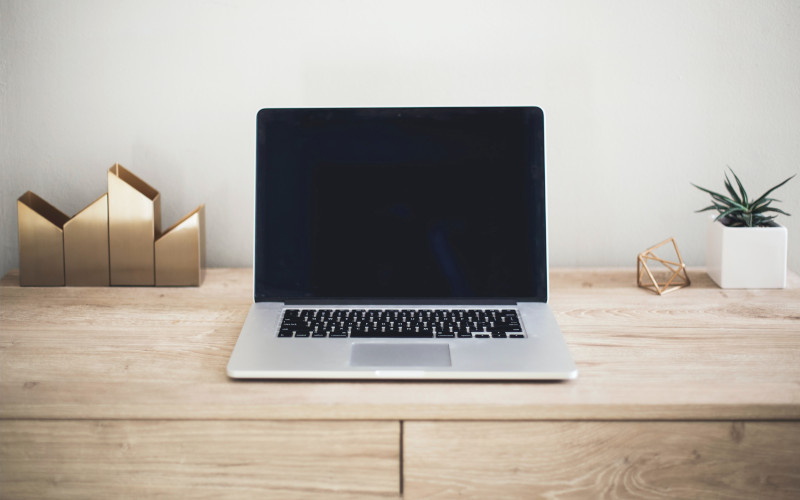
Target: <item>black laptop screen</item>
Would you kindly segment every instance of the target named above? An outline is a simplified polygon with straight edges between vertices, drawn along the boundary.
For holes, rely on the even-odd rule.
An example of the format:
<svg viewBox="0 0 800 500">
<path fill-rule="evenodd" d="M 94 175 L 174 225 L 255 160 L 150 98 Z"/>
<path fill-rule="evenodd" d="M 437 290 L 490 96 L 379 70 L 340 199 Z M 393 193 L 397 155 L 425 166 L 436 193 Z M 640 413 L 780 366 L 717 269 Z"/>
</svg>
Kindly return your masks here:
<svg viewBox="0 0 800 500">
<path fill-rule="evenodd" d="M 290 301 L 452 303 L 523 301 L 547 301 L 547 276 L 543 113 L 536 107 L 483 108 L 262 109 L 257 116 L 255 283 L 255 301 Z"/>
</svg>

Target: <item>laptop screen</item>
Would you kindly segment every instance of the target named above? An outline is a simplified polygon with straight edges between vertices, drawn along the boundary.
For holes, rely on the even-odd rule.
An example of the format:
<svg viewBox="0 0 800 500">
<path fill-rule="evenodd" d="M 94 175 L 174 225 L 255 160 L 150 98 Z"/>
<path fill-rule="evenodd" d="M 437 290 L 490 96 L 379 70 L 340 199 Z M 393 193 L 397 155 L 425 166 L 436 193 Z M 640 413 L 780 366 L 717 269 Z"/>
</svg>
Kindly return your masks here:
<svg viewBox="0 0 800 500">
<path fill-rule="evenodd" d="M 409 108 L 262 109 L 257 116 L 255 279 L 255 301 L 411 303 L 498 303 L 547 300 L 547 272 L 543 112 L 537 107 Z"/>
</svg>

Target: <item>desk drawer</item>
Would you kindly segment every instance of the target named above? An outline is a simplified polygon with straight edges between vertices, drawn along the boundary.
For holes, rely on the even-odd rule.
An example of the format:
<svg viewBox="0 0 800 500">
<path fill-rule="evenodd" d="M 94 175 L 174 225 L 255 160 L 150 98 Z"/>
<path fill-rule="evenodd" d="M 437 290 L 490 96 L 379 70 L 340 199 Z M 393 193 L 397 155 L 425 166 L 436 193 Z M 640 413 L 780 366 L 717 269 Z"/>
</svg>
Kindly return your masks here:
<svg viewBox="0 0 800 500">
<path fill-rule="evenodd" d="M 0 420 L 0 498 L 265 498 L 396 498 L 399 494 L 400 427 L 398 422 L 347 422 L 167 421 L 36 421 Z"/>
<path fill-rule="evenodd" d="M 408 422 L 404 423 L 404 499 L 439 498 L 697 498 L 800 498 L 800 422 L 586 422 Z"/>
</svg>

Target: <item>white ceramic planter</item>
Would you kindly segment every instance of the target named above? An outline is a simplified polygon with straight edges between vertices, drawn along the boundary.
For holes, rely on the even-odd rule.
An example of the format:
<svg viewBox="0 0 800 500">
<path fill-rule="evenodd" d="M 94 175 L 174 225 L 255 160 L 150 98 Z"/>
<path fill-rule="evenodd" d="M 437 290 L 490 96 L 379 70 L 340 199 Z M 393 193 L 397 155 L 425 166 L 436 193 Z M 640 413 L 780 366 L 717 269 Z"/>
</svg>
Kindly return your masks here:
<svg viewBox="0 0 800 500">
<path fill-rule="evenodd" d="M 727 227 L 711 218 L 707 229 L 706 266 L 709 276 L 722 288 L 785 288 L 786 283 L 788 230 L 777 224 L 773 227 Z"/>
</svg>

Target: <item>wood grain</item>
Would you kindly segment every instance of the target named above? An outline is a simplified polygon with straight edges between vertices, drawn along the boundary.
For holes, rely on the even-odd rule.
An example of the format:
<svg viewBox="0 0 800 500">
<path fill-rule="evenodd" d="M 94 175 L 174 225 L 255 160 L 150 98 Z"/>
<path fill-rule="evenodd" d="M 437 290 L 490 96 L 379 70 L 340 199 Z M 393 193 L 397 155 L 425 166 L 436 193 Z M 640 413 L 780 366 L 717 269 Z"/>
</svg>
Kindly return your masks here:
<svg viewBox="0 0 800 500">
<path fill-rule="evenodd" d="M 0 426 L 0 498 L 44 498 L 270 498 L 293 499 L 338 498 L 397 498 L 399 494 L 399 424 L 395 422 L 346 422 L 160 421 L 32 421 L 6 420 Z"/>
<path fill-rule="evenodd" d="M 19 288 L 13 271 L 0 284 L 0 418 L 185 419 L 488 419 L 492 420 L 579 419 L 800 419 L 800 279 L 792 273 L 786 290 L 720 290 L 699 270 L 689 269 L 692 286 L 661 297 L 637 287 L 634 267 L 625 270 L 603 269 L 553 270 L 550 300 L 581 374 L 577 380 L 565 383 L 375 382 L 235 382 L 226 378 L 225 367 L 252 299 L 252 272 L 244 269 L 211 269 L 200 288 Z"/>
<path fill-rule="evenodd" d="M 787 290 L 720 290 L 699 270 L 689 270 L 693 286 L 661 297 L 637 287 L 634 268 L 627 270 L 557 270 L 552 273 L 551 303 L 581 373 L 578 380 L 564 383 L 384 382 L 237 382 L 226 378 L 225 367 L 252 300 L 251 270 L 211 269 L 200 288 L 21 288 L 13 271 L 0 282 L 0 498 L 208 497 L 213 498 L 397 498 L 403 476 L 406 498 L 488 498 L 544 496 L 550 498 L 790 498 L 800 496 L 800 279 L 792 273 Z"/>
<path fill-rule="evenodd" d="M 453 423 L 409 422 L 404 425 L 404 491 L 406 499 L 489 498 L 529 498 L 566 499 L 606 498 L 684 499 L 701 498 L 752 499 L 794 499 L 800 497 L 800 423 L 792 422 L 462 422 Z"/>
</svg>

